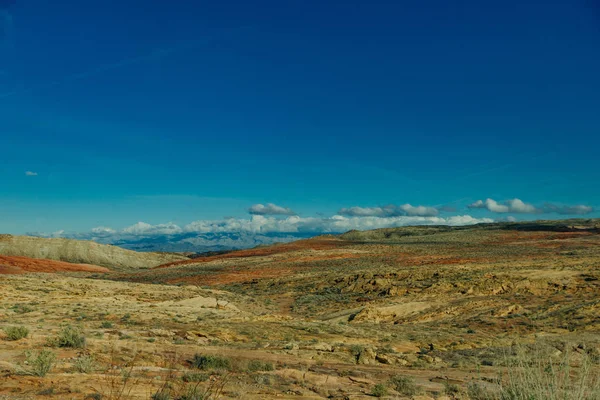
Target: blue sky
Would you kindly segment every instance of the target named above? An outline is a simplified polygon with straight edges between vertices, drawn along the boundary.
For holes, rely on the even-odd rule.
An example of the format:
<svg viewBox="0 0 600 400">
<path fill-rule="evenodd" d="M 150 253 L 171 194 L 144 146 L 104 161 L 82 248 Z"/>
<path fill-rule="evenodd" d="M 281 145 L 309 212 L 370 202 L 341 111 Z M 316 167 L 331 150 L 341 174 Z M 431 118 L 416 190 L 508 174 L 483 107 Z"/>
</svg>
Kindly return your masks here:
<svg viewBox="0 0 600 400">
<path fill-rule="evenodd" d="M 251 205 L 273 203 L 305 218 L 338 216 L 379 218 L 411 215 L 399 208 L 392 214 L 374 208 L 391 204 L 446 208 L 438 215 L 501 219 L 563 218 L 573 215 L 599 217 L 600 193 L 598 160 L 600 139 L 600 11 L 593 3 L 578 0 L 533 2 L 429 1 L 266 1 L 248 2 L 82 1 L 0 0 L 0 231 L 12 233 L 68 231 L 81 232 L 100 226 L 121 230 L 140 221 L 153 225 L 171 222 L 181 227 L 193 221 L 221 220 L 226 216 L 247 220 Z M 504 202 L 517 198 L 535 208 L 512 207 Z M 269 213 L 269 218 L 291 218 L 288 214 Z M 340 213 L 340 209 L 370 209 L 353 213 Z"/>
</svg>

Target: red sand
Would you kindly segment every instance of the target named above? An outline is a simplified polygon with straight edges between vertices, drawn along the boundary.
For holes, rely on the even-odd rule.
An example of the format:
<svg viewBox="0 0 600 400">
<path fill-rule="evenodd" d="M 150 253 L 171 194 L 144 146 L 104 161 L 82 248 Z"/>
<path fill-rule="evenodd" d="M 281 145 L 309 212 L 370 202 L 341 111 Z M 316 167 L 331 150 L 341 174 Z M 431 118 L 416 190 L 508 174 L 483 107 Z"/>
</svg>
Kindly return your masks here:
<svg viewBox="0 0 600 400">
<path fill-rule="evenodd" d="M 102 273 L 109 272 L 109 269 L 98 266 L 86 264 L 76 264 L 59 261 L 42 259 L 38 259 L 16 256 L 6 256 L 0 255 L 0 274 L 23 274 L 33 272 L 51 273 L 60 272 L 98 272 Z"/>
</svg>

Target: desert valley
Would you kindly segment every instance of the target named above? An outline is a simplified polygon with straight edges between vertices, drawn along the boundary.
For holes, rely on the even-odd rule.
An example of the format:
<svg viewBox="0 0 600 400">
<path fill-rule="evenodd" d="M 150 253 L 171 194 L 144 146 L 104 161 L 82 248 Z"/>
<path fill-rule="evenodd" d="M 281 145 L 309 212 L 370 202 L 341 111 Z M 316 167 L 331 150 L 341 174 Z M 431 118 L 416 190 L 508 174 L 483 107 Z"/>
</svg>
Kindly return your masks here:
<svg viewBox="0 0 600 400">
<path fill-rule="evenodd" d="M 139 253 L 93 242 L 11 236 L 0 236 L 0 399 L 152 399 L 156 400 L 243 399 L 524 399 L 598 399 L 600 395 L 600 220 L 566 220 L 484 224 L 464 227 L 426 226 L 357 231 L 244 250 L 211 254 Z"/>
</svg>

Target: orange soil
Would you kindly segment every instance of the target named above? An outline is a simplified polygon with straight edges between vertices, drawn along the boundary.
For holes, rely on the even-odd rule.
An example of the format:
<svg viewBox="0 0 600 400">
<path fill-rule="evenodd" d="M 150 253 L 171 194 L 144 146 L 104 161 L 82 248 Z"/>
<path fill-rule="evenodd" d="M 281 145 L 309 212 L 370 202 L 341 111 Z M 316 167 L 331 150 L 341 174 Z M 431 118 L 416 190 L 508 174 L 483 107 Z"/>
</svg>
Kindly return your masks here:
<svg viewBox="0 0 600 400">
<path fill-rule="evenodd" d="M 485 243 L 492 244 L 507 244 L 519 242 L 527 242 L 529 245 L 532 241 L 539 240 L 539 241 L 546 240 L 563 240 L 579 238 L 586 236 L 591 236 L 595 233 L 587 232 L 537 232 L 515 231 L 513 232 L 503 233 Z"/>
<path fill-rule="evenodd" d="M 154 268 L 163 268 L 203 263 L 222 259 L 251 257 L 272 255 L 282 253 L 300 250 L 324 250 L 335 249 L 343 246 L 347 242 L 334 238 L 330 239 L 316 238 L 314 239 L 301 240 L 295 242 L 277 245 L 261 248 L 235 251 L 230 253 L 175 262 L 164 264 Z"/>
<path fill-rule="evenodd" d="M 52 260 L 28 258 L 29 257 L 11 256 L 6 256 L 0 255 L 0 274 L 23 274 L 33 272 L 53 273 L 58 272 L 100 272 L 102 273 L 109 272 L 109 269 L 98 266 L 86 264 L 75 264 Z"/>
<path fill-rule="evenodd" d="M 227 267 L 226 270 L 214 275 L 200 275 L 192 277 L 180 278 L 167 281 L 174 284 L 177 283 L 200 284 L 208 286 L 221 285 L 244 282 L 250 282 L 256 280 L 268 278 L 277 278 L 292 275 L 298 272 L 301 268 L 261 268 L 241 270 L 236 267 Z"/>
</svg>

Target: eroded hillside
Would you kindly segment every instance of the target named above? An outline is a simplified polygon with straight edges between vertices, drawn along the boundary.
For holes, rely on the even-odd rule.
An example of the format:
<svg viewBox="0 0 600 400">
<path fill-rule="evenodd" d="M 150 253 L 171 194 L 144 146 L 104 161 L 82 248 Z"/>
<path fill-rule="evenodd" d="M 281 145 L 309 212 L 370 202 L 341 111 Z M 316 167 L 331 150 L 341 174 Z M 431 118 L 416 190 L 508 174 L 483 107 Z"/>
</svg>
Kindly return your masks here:
<svg viewBox="0 0 600 400">
<path fill-rule="evenodd" d="M 18 256 L 39 259 L 47 259 L 72 263 L 89 264 L 106 267 L 115 270 L 147 268 L 174 261 L 187 259 L 187 257 L 174 254 L 154 253 L 144 253 L 127 250 L 115 246 L 99 244 L 91 241 L 82 241 L 59 238 L 41 238 L 26 236 L 0 235 L 0 254 L 8 256 Z"/>
</svg>

